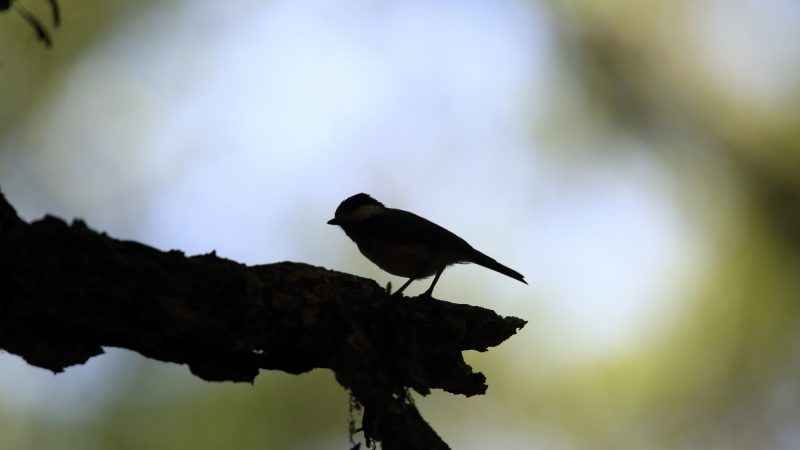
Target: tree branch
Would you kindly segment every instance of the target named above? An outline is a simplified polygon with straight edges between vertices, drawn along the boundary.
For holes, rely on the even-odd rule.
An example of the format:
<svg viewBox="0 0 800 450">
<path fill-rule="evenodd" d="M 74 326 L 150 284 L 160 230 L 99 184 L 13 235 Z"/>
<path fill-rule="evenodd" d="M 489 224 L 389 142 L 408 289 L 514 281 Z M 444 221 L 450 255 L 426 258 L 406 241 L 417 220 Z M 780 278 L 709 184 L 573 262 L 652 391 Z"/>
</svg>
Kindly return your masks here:
<svg viewBox="0 0 800 450">
<path fill-rule="evenodd" d="M 350 391 L 364 407 L 363 426 L 366 438 L 380 441 L 385 449 L 448 449 L 406 397 L 407 386 L 424 395 L 436 388 L 467 396 L 485 393 L 485 376 L 473 372 L 461 357 L 464 350 L 483 351 L 506 340 L 526 324 L 522 319 L 501 316 L 483 308 L 421 298 L 395 299 L 371 280 L 300 263 L 284 262 L 250 267 L 211 254 L 187 257 L 180 251 L 163 252 L 135 242 L 116 240 L 94 231 L 78 220 L 69 225 L 51 215 L 30 224 L 23 221 L 0 193 L 0 348 L 24 358 L 29 364 L 59 372 L 71 365 L 82 364 L 108 346 L 132 349 L 149 358 L 187 365 L 193 374 L 208 381 L 253 381 L 260 369 L 275 369 L 298 374 L 317 368 L 333 369 L 338 382 Z"/>
</svg>

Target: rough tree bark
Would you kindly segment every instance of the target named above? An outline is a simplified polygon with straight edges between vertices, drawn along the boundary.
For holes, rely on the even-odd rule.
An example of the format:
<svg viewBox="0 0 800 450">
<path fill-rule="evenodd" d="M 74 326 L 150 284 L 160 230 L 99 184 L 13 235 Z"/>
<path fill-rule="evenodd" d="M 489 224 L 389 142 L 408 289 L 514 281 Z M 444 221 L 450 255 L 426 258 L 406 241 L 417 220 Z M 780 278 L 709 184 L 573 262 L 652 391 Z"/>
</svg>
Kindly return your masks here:
<svg viewBox="0 0 800 450">
<path fill-rule="evenodd" d="M 116 240 L 92 230 L 79 220 L 69 224 L 50 216 L 29 224 L 21 220 L 0 193 L 0 349 L 20 356 L 32 365 L 58 372 L 103 353 L 103 346 L 131 349 L 149 358 L 187 365 L 193 374 L 205 380 L 252 382 L 261 369 L 278 369 L 297 375 L 315 368 L 331 368 L 339 382 L 365 407 L 362 422 L 366 437 L 381 442 L 384 449 L 443 449 L 448 448 L 404 394 L 409 387 L 424 395 L 434 388 L 468 396 L 484 393 L 487 387 L 483 374 L 473 372 L 461 357 L 464 350 L 483 351 L 506 340 L 526 324 L 522 319 L 502 316 L 483 308 L 421 298 L 391 298 L 375 281 L 304 264 L 285 262 L 250 267 L 211 254 L 188 257 L 179 251 L 163 252 L 136 242 Z"/>
</svg>

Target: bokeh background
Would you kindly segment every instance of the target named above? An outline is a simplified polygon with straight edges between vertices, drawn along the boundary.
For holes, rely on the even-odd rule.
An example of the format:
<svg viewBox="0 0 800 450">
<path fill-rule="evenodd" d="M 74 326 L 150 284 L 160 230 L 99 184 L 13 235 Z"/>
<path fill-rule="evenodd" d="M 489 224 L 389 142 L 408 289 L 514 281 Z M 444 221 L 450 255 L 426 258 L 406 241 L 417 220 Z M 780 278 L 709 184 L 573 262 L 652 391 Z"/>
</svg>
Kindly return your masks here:
<svg viewBox="0 0 800 450">
<path fill-rule="evenodd" d="M 800 3 L 792 0 L 635 0 L 171 1 L 60 0 L 64 25 L 52 31 L 55 47 L 47 51 L 14 9 L 0 14 L 0 188 L 25 220 L 49 214 L 80 219 L 112 236 L 193 254 L 211 251 L 246 264 L 300 261 L 374 278 L 381 284 L 402 282 L 371 265 L 339 229 L 325 225 L 341 199 L 363 190 L 387 204 L 429 217 L 528 277 L 529 287 L 474 265 L 446 270 L 436 290 L 438 298 L 484 306 L 530 321 L 520 334 L 487 354 L 467 353 L 468 362 L 488 376 L 488 394 L 471 399 L 437 392 L 416 401 L 422 413 L 454 449 L 800 449 L 800 16 Z M 132 352 L 110 348 L 107 354 L 57 376 L 0 352 L 0 448 L 5 450 L 210 449 L 347 449 L 348 397 L 327 370 L 296 376 L 264 371 L 253 385 L 201 382 L 180 366 L 149 361 Z M 46 1 L 19 0 L 19 4 L 48 23 Z M 428 287 L 425 281 L 409 288 L 414 295 Z"/>
</svg>

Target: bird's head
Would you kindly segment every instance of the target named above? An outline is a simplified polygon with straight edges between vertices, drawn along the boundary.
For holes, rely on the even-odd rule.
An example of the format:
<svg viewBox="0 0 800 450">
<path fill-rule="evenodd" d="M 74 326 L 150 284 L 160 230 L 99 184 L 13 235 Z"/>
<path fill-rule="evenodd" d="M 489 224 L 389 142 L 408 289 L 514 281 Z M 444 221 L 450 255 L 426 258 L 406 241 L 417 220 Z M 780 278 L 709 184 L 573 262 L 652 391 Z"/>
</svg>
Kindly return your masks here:
<svg viewBox="0 0 800 450">
<path fill-rule="evenodd" d="M 336 209 L 334 218 L 328 221 L 327 224 L 334 225 L 345 226 L 359 223 L 377 214 L 382 213 L 385 209 L 384 205 L 371 197 L 367 194 L 363 193 L 359 193 L 348 198 L 341 203 Z"/>
</svg>

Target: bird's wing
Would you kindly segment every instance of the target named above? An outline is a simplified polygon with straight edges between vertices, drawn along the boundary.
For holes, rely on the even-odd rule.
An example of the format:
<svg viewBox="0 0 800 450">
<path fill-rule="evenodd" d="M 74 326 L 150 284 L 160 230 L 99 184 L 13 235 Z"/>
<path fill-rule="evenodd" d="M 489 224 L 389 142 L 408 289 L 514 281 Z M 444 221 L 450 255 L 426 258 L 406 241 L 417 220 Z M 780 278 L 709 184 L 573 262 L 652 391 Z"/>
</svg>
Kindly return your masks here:
<svg viewBox="0 0 800 450">
<path fill-rule="evenodd" d="M 442 249 L 469 254 L 474 250 L 466 241 L 444 228 L 422 217 L 406 211 L 395 209 L 387 209 L 386 213 L 376 215 L 368 219 L 369 225 L 364 227 L 363 230 L 369 230 L 367 233 L 382 240 L 404 244 L 419 244 L 434 248 Z"/>
</svg>

